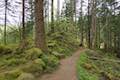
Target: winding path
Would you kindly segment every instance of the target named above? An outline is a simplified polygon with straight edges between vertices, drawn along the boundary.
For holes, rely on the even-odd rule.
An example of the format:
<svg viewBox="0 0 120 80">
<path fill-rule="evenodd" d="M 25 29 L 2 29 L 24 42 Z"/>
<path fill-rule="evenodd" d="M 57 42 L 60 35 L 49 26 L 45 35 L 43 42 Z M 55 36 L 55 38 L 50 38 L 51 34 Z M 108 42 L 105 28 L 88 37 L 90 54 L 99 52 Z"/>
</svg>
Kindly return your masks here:
<svg viewBox="0 0 120 80">
<path fill-rule="evenodd" d="M 38 80 L 77 80 L 76 66 L 76 63 L 79 58 L 81 51 L 83 51 L 83 49 L 81 48 L 75 52 L 72 56 L 62 60 L 60 62 L 61 65 L 60 65 L 59 69 L 54 72 L 50 74 L 46 74 L 40 77 Z"/>
</svg>

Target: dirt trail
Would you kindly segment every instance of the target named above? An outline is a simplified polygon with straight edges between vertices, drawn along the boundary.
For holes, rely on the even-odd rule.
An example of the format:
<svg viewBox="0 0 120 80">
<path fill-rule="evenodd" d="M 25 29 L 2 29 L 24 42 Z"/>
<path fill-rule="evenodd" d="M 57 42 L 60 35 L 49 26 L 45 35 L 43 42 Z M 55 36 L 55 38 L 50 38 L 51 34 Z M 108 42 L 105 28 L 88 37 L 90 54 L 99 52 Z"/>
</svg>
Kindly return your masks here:
<svg viewBox="0 0 120 80">
<path fill-rule="evenodd" d="M 38 80 L 77 80 L 76 67 L 76 63 L 79 58 L 81 50 L 82 51 L 84 50 L 81 48 L 75 52 L 71 57 L 61 60 L 60 63 L 61 64 L 59 68 L 59 69 L 54 72 L 50 74 L 46 74 L 40 77 Z"/>
</svg>

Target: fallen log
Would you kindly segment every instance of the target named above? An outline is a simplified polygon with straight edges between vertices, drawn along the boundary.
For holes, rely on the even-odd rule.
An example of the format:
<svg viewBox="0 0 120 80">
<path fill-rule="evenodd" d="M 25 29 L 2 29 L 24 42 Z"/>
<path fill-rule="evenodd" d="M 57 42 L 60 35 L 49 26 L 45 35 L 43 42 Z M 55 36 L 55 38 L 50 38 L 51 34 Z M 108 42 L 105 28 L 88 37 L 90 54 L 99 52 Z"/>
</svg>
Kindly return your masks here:
<svg viewBox="0 0 120 80">
<path fill-rule="evenodd" d="M 96 60 L 104 61 L 111 62 L 119 63 L 120 65 L 120 60 L 107 59 L 103 58 L 93 57 L 88 57 L 89 59 Z"/>
</svg>

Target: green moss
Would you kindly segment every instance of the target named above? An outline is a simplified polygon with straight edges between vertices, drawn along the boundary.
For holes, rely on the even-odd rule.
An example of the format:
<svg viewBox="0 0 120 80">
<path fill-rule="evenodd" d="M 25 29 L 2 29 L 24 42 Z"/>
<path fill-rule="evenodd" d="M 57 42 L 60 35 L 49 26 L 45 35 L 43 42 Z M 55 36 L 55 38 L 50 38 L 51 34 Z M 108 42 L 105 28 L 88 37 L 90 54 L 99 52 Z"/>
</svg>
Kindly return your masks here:
<svg viewBox="0 0 120 80">
<path fill-rule="evenodd" d="M 11 71 L 17 68 L 17 67 L 21 69 L 21 71 L 28 73 L 33 73 L 33 74 L 37 73 L 50 72 L 56 69 L 59 64 L 59 59 L 64 58 L 67 56 L 70 56 L 73 51 L 74 51 L 74 47 L 76 47 L 76 42 L 74 37 L 73 39 L 74 35 L 73 37 L 72 35 L 62 31 L 58 32 L 52 33 L 48 36 L 47 35 L 48 40 L 47 38 L 48 44 L 48 53 L 43 53 L 40 49 L 36 48 L 32 48 L 34 47 L 33 42 L 33 38 L 31 37 L 30 36 L 27 40 L 29 39 L 31 41 L 26 41 L 28 42 L 26 47 L 27 48 L 23 50 L 18 48 L 18 44 L 11 46 L 12 45 L 6 46 L 2 45 L 1 47 L 0 45 L 0 54 L 3 56 L 0 59 L 0 70 L 2 70 L 4 72 L 9 71 L 7 70 Z M 4 78 L 0 77 L 1 80 L 4 80 Z M 60 29 L 62 27 L 61 25 Z M 7 80 L 6 77 L 5 80 Z M 5 76 L 4 74 L 3 76 Z M 1 73 L 0 75 L 1 76 Z"/>
<path fill-rule="evenodd" d="M 0 55 L 2 55 L 9 54 L 13 52 L 13 49 L 9 46 L 0 45 Z"/>
<path fill-rule="evenodd" d="M 5 77 L 5 75 L 1 74 L 0 75 L 0 80 L 7 80 Z"/>
<path fill-rule="evenodd" d="M 61 54 L 64 54 L 66 56 L 70 56 L 73 51 L 77 48 L 79 43 L 77 42 L 75 38 L 72 38 L 76 36 L 74 36 L 70 33 L 62 32 L 56 32 L 51 34 L 50 34 L 48 38 L 48 45 L 49 49 L 51 52 L 55 51 Z"/>
<path fill-rule="evenodd" d="M 52 55 L 44 55 L 42 58 L 46 65 L 45 67 L 47 72 L 48 70 L 48 72 L 54 70 L 54 68 L 56 68 L 58 66 L 59 62 L 59 60 L 56 56 Z"/>
<path fill-rule="evenodd" d="M 23 73 L 15 80 L 35 80 L 35 79 L 34 75 L 33 75 L 29 73 Z"/>
<path fill-rule="evenodd" d="M 25 51 L 25 53 L 26 57 L 25 55 L 26 59 L 33 60 L 39 58 L 43 53 L 40 49 L 36 48 L 32 48 Z"/>
<path fill-rule="evenodd" d="M 116 58 L 115 55 L 111 55 L 111 53 L 107 53 L 103 52 L 96 50 L 98 51 L 88 50 L 84 51 L 86 52 L 81 53 L 80 58 L 77 65 L 78 76 L 79 80 L 97 80 L 101 79 L 112 80 L 119 80 L 120 76 L 119 77 L 120 71 L 120 64 L 114 61 L 116 61 L 120 60 Z M 97 59 L 92 59 L 95 58 Z"/>
<path fill-rule="evenodd" d="M 45 66 L 45 64 L 43 60 L 41 59 L 36 59 L 30 63 L 26 64 L 27 65 L 22 68 L 22 69 L 24 72 L 31 73 L 42 73 L 44 69 L 43 69 Z"/>
<path fill-rule="evenodd" d="M 22 74 L 22 71 L 20 69 L 16 69 L 14 70 L 8 71 L 4 73 L 4 79 L 7 80 L 15 80 L 18 76 Z"/>
<path fill-rule="evenodd" d="M 98 76 L 95 74 L 89 73 L 89 71 L 86 71 L 88 70 L 84 68 L 84 64 L 87 63 L 88 59 L 86 54 L 85 53 L 84 51 L 82 54 L 81 52 L 80 58 L 77 64 L 77 68 L 78 78 L 80 80 L 98 80 Z"/>
</svg>

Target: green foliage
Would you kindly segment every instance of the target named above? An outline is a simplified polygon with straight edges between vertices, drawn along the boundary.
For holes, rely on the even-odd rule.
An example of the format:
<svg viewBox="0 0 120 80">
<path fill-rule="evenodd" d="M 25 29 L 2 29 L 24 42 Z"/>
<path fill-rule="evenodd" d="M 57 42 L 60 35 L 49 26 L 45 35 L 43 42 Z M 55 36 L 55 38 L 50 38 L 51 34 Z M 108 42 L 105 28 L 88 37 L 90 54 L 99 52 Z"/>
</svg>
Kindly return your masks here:
<svg viewBox="0 0 120 80">
<path fill-rule="evenodd" d="M 55 40 L 48 40 L 48 46 L 51 50 L 52 49 L 55 47 L 57 47 L 57 41 Z"/>
<path fill-rule="evenodd" d="M 26 59 L 22 58 L 23 59 L 12 58 L 8 60 L 7 61 L 7 65 L 10 66 L 14 66 L 18 65 L 23 64 L 26 62 Z"/>
<path fill-rule="evenodd" d="M 78 61 L 77 65 L 78 79 L 81 80 L 98 80 L 98 76 L 97 78 L 96 74 L 89 73 L 84 67 L 84 64 L 88 61 L 87 56 L 84 51 L 83 53 L 81 53 L 79 61 Z"/>
<path fill-rule="evenodd" d="M 33 75 L 29 73 L 23 73 L 15 80 L 35 80 L 35 79 L 34 75 Z"/>
<path fill-rule="evenodd" d="M 29 73 L 42 73 L 44 69 L 43 69 L 45 66 L 45 64 L 43 60 L 41 59 L 35 59 L 33 62 L 26 64 L 26 66 L 22 68 L 23 71 Z"/>
<path fill-rule="evenodd" d="M 39 58 L 43 53 L 40 49 L 36 48 L 33 48 L 29 49 L 25 51 L 25 55 L 26 59 L 33 60 Z"/>
<path fill-rule="evenodd" d="M 0 75 L 0 80 L 6 80 L 4 76 L 5 75 Z"/>
<path fill-rule="evenodd" d="M 16 69 L 14 70 L 5 72 L 4 75 L 4 79 L 7 80 L 14 80 L 23 73 L 22 72 L 22 71 L 18 69 Z"/>
<path fill-rule="evenodd" d="M 76 39 L 74 37 L 76 36 L 72 35 L 72 33 L 63 32 L 61 31 L 62 32 L 58 32 L 52 33 L 53 34 L 49 35 L 48 40 L 48 46 L 50 51 L 53 52 L 54 52 L 54 51 L 66 56 L 70 56 L 71 55 L 71 51 L 72 52 L 78 47 L 78 43 Z"/>
<path fill-rule="evenodd" d="M 24 58 L 19 58 L 8 55 L 8 58 L 7 56 L 3 56 L 3 58 L 0 58 L 0 67 L 7 67 L 5 68 L 10 67 L 15 67 L 26 63 L 28 61 Z"/>
<path fill-rule="evenodd" d="M 45 65 L 46 71 L 50 72 L 51 71 L 58 66 L 59 62 L 59 59 L 53 55 L 43 55 L 42 58 L 46 65 L 46 67 Z"/>
<path fill-rule="evenodd" d="M 17 28 L 12 30 L 11 28 L 8 32 L 12 34 L 7 35 L 9 36 L 9 37 L 8 41 L 7 39 L 9 45 L 7 46 L 1 45 L 0 48 L 0 56 L 2 53 L 2 57 L 0 59 L 0 71 L 4 71 L 2 72 L 0 72 L 0 80 L 9 80 L 9 79 L 7 78 L 12 78 L 10 80 L 15 80 L 16 77 L 17 79 L 18 80 L 22 80 L 27 77 L 28 77 L 28 80 L 29 80 L 29 75 L 26 75 L 27 74 L 33 74 L 33 76 L 39 75 L 42 73 L 46 72 L 50 72 L 56 69 L 59 64 L 59 59 L 64 58 L 67 56 L 70 56 L 73 51 L 78 47 L 78 42 L 76 42 L 76 33 L 73 32 L 74 28 L 75 28 L 70 22 L 66 21 L 62 20 L 64 21 L 57 22 L 57 21 L 53 24 L 58 27 L 55 28 L 55 33 L 50 33 L 48 29 L 47 39 L 48 49 L 48 53 L 43 53 L 40 49 L 36 48 L 34 48 L 34 42 L 33 37 L 35 36 L 31 35 L 34 33 L 31 26 L 30 26 L 31 28 L 26 31 L 30 34 L 27 34 L 26 43 L 26 49 L 24 50 L 19 49 L 19 45 L 18 43 L 20 40 L 20 34 Z M 18 75 L 21 75 L 19 76 L 15 76 L 19 73 L 16 73 L 16 75 L 14 75 L 12 71 L 18 69 L 23 73 Z M 5 74 L 2 73 L 6 72 L 10 71 L 9 72 L 9 75 L 8 74 L 8 73 L 7 74 L 8 77 L 5 77 L 7 75 Z M 32 25 L 33 24 L 28 24 L 28 26 L 30 25 Z M 3 35 L 2 38 L 1 40 L 3 40 Z M 9 76 L 11 74 L 11 77 Z M 35 80 L 34 78 L 33 80 Z M 11 37 L 13 38 L 10 38 Z M 25 76 L 24 74 L 25 73 Z"/>
<path fill-rule="evenodd" d="M 57 52 L 53 51 L 55 52 L 52 52 L 52 54 L 60 59 L 65 58 L 65 54 L 61 54 Z"/>
<path fill-rule="evenodd" d="M 13 49 L 8 46 L 0 45 L 0 55 L 7 54 L 9 54 L 13 52 Z"/>
<path fill-rule="evenodd" d="M 86 52 L 81 53 L 81 55 L 77 65 L 78 76 L 79 80 L 97 80 L 101 79 L 100 80 L 104 79 L 109 80 L 119 80 L 120 76 L 119 74 L 120 74 L 119 70 L 120 71 L 119 65 L 120 67 L 119 63 L 115 62 L 120 60 L 116 58 L 115 59 L 115 55 L 109 55 L 110 53 L 109 54 L 98 50 L 97 51 L 89 50 L 84 51 Z M 97 59 L 94 59 L 95 58 Z"/>
</svg>

